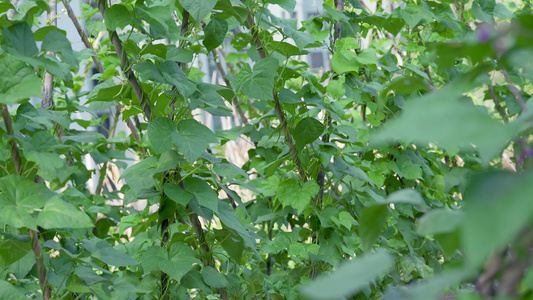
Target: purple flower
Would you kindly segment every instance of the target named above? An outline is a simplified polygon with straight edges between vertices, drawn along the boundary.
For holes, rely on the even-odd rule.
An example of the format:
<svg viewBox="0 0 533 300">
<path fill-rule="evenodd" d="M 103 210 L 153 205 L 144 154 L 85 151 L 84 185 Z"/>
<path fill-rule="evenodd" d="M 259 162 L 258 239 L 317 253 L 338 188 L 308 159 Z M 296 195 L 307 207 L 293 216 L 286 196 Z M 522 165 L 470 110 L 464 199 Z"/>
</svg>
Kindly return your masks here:
<svg viewBox="0 0 533 300">
<path fill-rule="evenodd" d="M 491 35 L 490 29 L 488 25 L 485 23 L 484 23 L 479 26 L 479 29 L 477 33 L 478 41 L 482 43 L 486 42 L 490 39 Z"/>
</svg>

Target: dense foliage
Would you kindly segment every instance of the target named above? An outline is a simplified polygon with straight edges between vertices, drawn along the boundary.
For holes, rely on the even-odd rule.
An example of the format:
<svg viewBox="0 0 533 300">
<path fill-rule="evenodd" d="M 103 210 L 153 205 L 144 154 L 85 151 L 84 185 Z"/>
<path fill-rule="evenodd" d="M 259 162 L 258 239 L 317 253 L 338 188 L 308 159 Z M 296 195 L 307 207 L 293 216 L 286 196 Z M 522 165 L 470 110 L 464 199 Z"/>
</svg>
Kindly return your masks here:
<svg viewBox="0 0 533 300">
<path fill-rule="evenodd" d="M 296 0 L 171 0 L 105 1 L 81 3 L 82 15 L 76 16 L 66 0 L 58 11 L 56 0 L 0 2 L 0 102 L 2 106 L 0 182 L 0 299 L 186 299 L 194 297 L 205 299 L 434 299 L 533 298 L 533 271 L 530 267 L 533 242 L 533 176 L 531 172 L 533 92 L 533 19 L 530 1 L 327 1 L 303 22 L 279 17 L 272 9 L 292 15 Z M 88 49 L 74 51 L 63 30 L 55 26 L 57 18 L 70 18 Z M 305 56 L 327 50 L 329 64 L 320 69 L 310 67 Z M 214 131 L 198 120 L 206 114 L 233 126 Z M 206 62 L 217 69 L 219 82 L 203 80 Z M 89 91 L 82 86 L 96 84 Z"/>
</svg>

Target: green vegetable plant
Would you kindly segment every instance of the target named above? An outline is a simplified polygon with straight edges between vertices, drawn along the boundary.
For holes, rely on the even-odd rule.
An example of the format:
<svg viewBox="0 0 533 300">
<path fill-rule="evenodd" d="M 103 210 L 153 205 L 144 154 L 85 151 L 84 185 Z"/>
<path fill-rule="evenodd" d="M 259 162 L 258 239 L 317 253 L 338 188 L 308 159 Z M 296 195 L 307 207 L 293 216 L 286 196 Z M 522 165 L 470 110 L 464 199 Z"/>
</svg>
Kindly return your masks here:
<svg viewBox="0 0 533 300">
<path fill-rule="evenodd" d="M 77 14 L 68 0 L 1 1 L 0 7 L 0 101 L 2 113 L 0 155 L 0 299 L 475 299 L 533 299 L 533 274 L 531 267 L 533 236 L 532 112 L 533 108 L 533 19 L 530 1 L 388 1 L 326 0 L 301 22 L 287 17 L 299 9 L 295 0 L 168 0 L 79 2 L 81 13 Z M 85 48 L 77 50 L 63 28 L 57 27 L 57 19 L 68 20 Z M 316 65 L 311 58 L 318 53 L 326 56 L 327 65 Z"/>
</svg>

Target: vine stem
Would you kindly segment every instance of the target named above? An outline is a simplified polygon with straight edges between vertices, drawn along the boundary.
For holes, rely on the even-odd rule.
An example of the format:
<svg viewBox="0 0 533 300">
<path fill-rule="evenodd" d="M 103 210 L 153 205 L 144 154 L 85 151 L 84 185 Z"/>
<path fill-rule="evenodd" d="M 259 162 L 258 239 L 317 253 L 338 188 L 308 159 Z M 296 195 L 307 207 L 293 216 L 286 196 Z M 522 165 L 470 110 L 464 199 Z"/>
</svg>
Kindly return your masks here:
<svg viewBox="0 0 533 300">
<path fill-rule="evenodd" d="M 102 64 L 97 57 L 96 52 L 93 46 L 88 39 L 83 30 L 77 18 L 77 17 L 69 3 L 65 0 L 61 0 L 65 7 L 68 15 L 77 31 L 85 46 L 92 51 L 91 57 L 99 73 L 103 73 L 104 71 Z M 140 145 L 141 141 L 138 131 L 141 128 L 136 128 L 130 118 L 123 118 L 123 119 L 130 130 L 135 141 Z M 107 168 L 108 164 L 106 162 L 102 169 L 104 170 L 101 174 L 97 187 L 95 191 L 98 196 L 102 193 L 102 185 L 104 180 L 107 175 Z M 117 100 L 115 100 L 116 106 L 115 125 L 109 135 L 112 136 L 114 135 L 114 131 L 117 124 L 119 115 L 123 108 L 122 104 Z M 145 149 L 140 146 L 141 153 L 145 154 Z"/>
<path fill-rule="evenodd" d="M 42 108 L 47 109 L 51 107 L 52 103 L 53 79 L 53 75 L 47 71 L 46 71 L 44 75 L 43 84 L 43 89 L 42 93 L 41 106 Z M 49 7 L 49 11 L 47 15 L 47 22 L 52 26 L 57 26 L 57 0 L 49 0 L 48 7 Z M 55 53 L 48 51 L 46 53 L 55 57 Z"/>
<path fill-rule="evenodd" d="M 131 65 L 124 50 L 123 51 L 122 43 L 119 38 L 117 33 L 114 29 L 113 31 L 109 31 L 111 41 L 114 47 L 118 57 L 121 62 L 121 68 L 129 82 L 140 104 L 143 109 L 145 117 L 149 120 L 151 120 L 152 112 L 141 86 L 131 68 Z M 104 18 L 106 6 L 105 0 L 99 0 L 99 10 Z"/>
<path fill-rule="evenodd" d="M 510 297 L 518 297 L 520 283 L 523 279 L 525 272 L 530 265 L 529 263 L 531 256 L 531 249 L 533 246 L 533 227 L 528 227 L 523 231 L 523 235 L 519 240 L 518 245 L 522 250 L 515 249 L 514 256 L 507 263 L 505 267 L 502 271 L 499 284 L 498 284 L 496 292 L 497 296 Z"/>
<path fill-rule="evenodd" d="M 326 175 L 324 166 L 322 164 L 318 173 L 316 181 L 320 188 L 319 193 L 314 199 L 316 204 L 319 205 L 321 204 L 324 194 L 325 178 Z M 326 133 L 322 136 L 322 140 L 325 144 L 329 142 L 329 134 L 327 133 L 327 129 L 331 124 L 332 120 L 329 114 L 326 111 L 325 126 Z M 339 40 L 342 36 L 342 23 L 337 22 L 334 26 L 333 46 L 336 40 Z M 335 0 L 334 2 L 336 10 L 342 12 L 344 9 L 344 0 Z M 317 264 L 314 264 L 310 273 L 309 277 L 314 280 L 318 273 Z M 318 244 L 319 244 L 318 236 L 316 230 L 312 236 L 312 242 Z M 331 72 L 334 73 L 333 69 Z"/>
<path fill-rule="evenodd" d="M 283 110 L 280 102 L 278 98 L 278 92 L 274 89 L 273 93 L 273 97 L 275 105 L 275 110 L 281 125 L 283 132 L 285 136 L 286 142 L 289 147 L 292 158 L 297 167 L 299 176 L 304 182 L 307 181 L 306 173 L 304 169 L 298 156 L 298 154 L 291 135 L 288 129 Z M 254 21 L 251 12 L 249 8 L 247 8 L 248 12 L 247 19 L 247 24 L 251 32 L 253 38 L 260 58 L 263 59 L 267 56 L 266 55 L 260 39 L 258 31 L 255 27 Z"/>
<path fill-rule="evenodd" d="M 196 235 L 199 247 L 203 252 L 208 254 L 212 251 L 207 243 L 200 219 L 196 213 L 189 211 L 189 218 Z M 170 219 L 164 219 L 161 223 L 161 228 L 162 238 L 161 247 L 165 245 L 169 238 L 167 230 L 170 223 Z M 183 18 L 180 33 L 183 37 L 186 34 L 189 22 L 189 17 L 190 15 L 188 11 L 184 9 Z M 165 299 L 168 299 L 168 295 L 166 295 L 168 287 L 168 275 L 162 271 L 161 277 L 162 287 L 162 291 L 165 296 Z M 211 258 L 207 260 L 202 257 L 202 263 L 206 266 L 210 266 L 214 268 L 215 264 L 211 255 Z M 227 293 L 225 288 L 219 288 L 218 291 L 223 300 L 227 299 Z M 180 187 L 184 190 L 186 190 L 185 185 L 178 170 L 178 179 Z M 182 49 L 186 44 L 182 40 L 177 47 Z M 174 106 L 175 100 L 172 100 L 171 107 L 174 111 Z M 176 86 L 172 86 L 172 92 L 177 90 Z M 177 63 L 178 67 L 183 68 L 183 64 Z"/>
<path fill-rule="evenodd" d="M 299 175 L 303 182 L 307 181 L 306 174 L 305 176 L 305 171 L 298 157 L 298 154 L 291 135 L 287 127 L 287 126 L 283 110 L 282 109 L 281 104 L 279 100 L 277 91 L 274 91 L 273 95 L 275 103 L 275 110 L 280 120 L 281 126 L 286 138 L 286 141 L 289 147 L 291 155 L 298 169 Z"/>
<path fill-rule="evenodd" d="M 161 241 L 160 246 L 164 248 L 169 240 L 168 228 L 173 220 L 169 218 L 161 219 Z M 168 288 L 170 277 L 165 272 L 161 271 L 161 293 L 165 299 L 169 299 Z M 190 15 L 188 11 L 184 9 L 183 12 L 183 17 L 181 25 L 180 34 L 181 36 L 185 36 L 188 28 Z M 175 104 L 176 100 L 174 96 L 169 106 L 173 112 L 168 115 L 169 119 L 173 119 L 175 108 Z M 159 212 L 163 209 L 164 205 L 164 201 L 167 197 L 163 192 L 159 205 Z M 178 48 L 183 48 L 185 44 L 182 39 L 179 43 Z M 176 62 L 177 66 L 182 70 L 184 65 L 180 62 Z M 173 86 L 171 91 L 176 92 L 177 91 L 177 87 Z M 178 167 L 175 171 L 177 172 L 179 177 L 180 177 L 179 173 L 180 171 Z M 166 182 L 166 176 L 164 177 L 163 187 Z M 167 174 L 165 171 L 165 175 Z"/>
<path fill-rule="evenodd" d="M 43 295 L 43 300 L 47 300 L 51 299 L 51 291 L 47 281 L 47 271 L 45 266 L 43 257 L 40 246 L 39 239 L 39 235 L 36 231 L 29 229 L 29 234 L 31 238 L 32 247 L 36 260 L 40 284 Z"/>
<path fill-rule="evenodd" d="M 521 93 L 515 85 L 513 81 L 501 63 L 501 62 L 498 61 L 498 65 L 500 66 L 500 70 L 504 76 L 504 77 L 508 84 L 507 85 L 508 88 L 513 95 L 514 97 L 517 101 L 520 107 L 522 108 L 523 112 L 527 112 L 529 111 L 521 94 Z"/>
<path fill-rule="evenodd" d="M 39 241 L 40 232 L 29 229 L 29 234 L 31 238 L 31 246 L 35 256 L 41 290 L 43 294 L 43 299 L 47 300 L 51 298 L 51 290 L 47 281 L 47 272 Z M 41 107 L 44 109 L 51 109 L 53 105 L 52 99 L 53 93 L 53 75 L 47 71 L 45 71 L 43 81 L 43 86 L 41 102 Z M 49 11 L 47 15 L 47 21 L 50 26 L 57 27 L 57 0 L 49 0 L 48 5 Z M 12 148 L 13 146 L 12 152 L 17 152 L 16 147 L 16 142 L 13 140 Z M 38 176 L 36 176 L 36 181 L 42 183 L 42 179 Z M 56 56 L 54 52 L 47 51 L 48 55 Z M 12 127 L 8 130 L 6 122 L 6 130 L 13 131 Z M 18 157 L 19 161 L 20 157 Z"/>
<path fill-rule="evenodd" d="M 17 144 L 16 142 L 13 138 L 11 141 L 10 139 L 11 152 L 14 163 L 16 174 L 20 175 L 21 173 L 21 161 L 17 148 Z M 2 109 L 2 113 L 7 134 L 12 134 L 12 126 L 11 117 L 8 110 L 7 106 L 5 104 L 1 104 Z"/>
<path fill-rule="evenodd" d="M 235 72 L 233 68 L 230 63 L 228 63 L 226 55 L 223 49 L 218 49 L 218 51 L 217 52 L 221 54 L 224 59 L 226 63 L 226 66 L 229 71 L 230 74 L 234 76 L 235 76 Z M 254 113 L 258 112 L 256 110 L 251 104 L 250 100 L 248 100 L 247 103 L 249 104 L 250 112 Z"/>
<path fill-rule="evenodd" d="M 103 191 L 103 185 L 104 181 L 107 176 L 107 171 L 109 163 L 110 162 L 105 162 L 100 170 L 100 175 L 99 179 L 95 192 L 96 195 L 101 195 Z M 114 122 L 113 125 L 109 131 L 108 135 L 108 139 L 114 137 L 115 132 L 117 124 L 118 124 L 118 120 L 120 112 L 118 109 L 116 109 L 114 118 Z M 108 148 L 110 148 L 112 144 L 107 144 Z"/>
<path fill-rule="evenodd" d="M 203 229 L 198 215 L 188 209 L 190 221 L 194 230 L 198 243 L 198 248 L 202 250 L 202 252 L 209 254 L 211 253 L 210 247 L 207 243 Z M 215 262 L 211 254 L 209 259 L 201 258 L 201 260 L 204 266 L 210 266 L 216 269 Z M 219 288 L 218 291 L 220 295 L 223 300 L 227 299 L 227 293 L 225 288 Z M 178 179 L 180 187 L 184 190 L 186 189 L 183 179 L 178 173 L 179 178 Z"/>
<path fill-rule="evenodd" d="M 217 53 L 216 49 L 213 49 L 212 52 L 217 68 L 219 71 L 223 79 L 226 86 L 231 88 L 231 84 L 227 78 L 226 77 L 226 73 L 220 61 L 221 60 L 216 60 L 216 57 Z M 232 103 L 237 111 L 239 115 L 241 120 L 245 125 L 248 124 L 248 120 L 244 113 L 240 104 L 240 102 L 237 96 L 235 95 L 232 100 Z"/>
<path fill-rule="evenodd" d="M 183 12 L 183 19 L 181 24 L 180 33 L 180 34 L 183 38 L 187 32 L 189 23 L 189 17 L 190 15 L 188 11 L 184 9 Z M 170 104 L 170 109 L 171 107 L 172 112 L 176 109 L 175 108 L 176 97 L 172 97 L 172 100 Z M 181 39 L 178 45 L 178 48 L 181 49 L 185 46 L 185 41 Z M 178 67 L 183 70 L 183 63 L 179 62 L 177 62 Z M 172 92 L 176 92 L 177 94 L 177 87 L 173 86 L 171 90 Z M 173 114 L 173 113 L 171 113 L 167 116 L 171 119 L 174 119 Z"/>
<path fill-rule="evenodd" d="M 78 21 L 76 16 L 71 7 L 66 0 L 62 0 L 63 3 L 67 10 L 69 18 L 70 18 L 77 30 L 86 48 L 91 49 L 93 53 L 92 58 L 97 68 L 98 72 L 103 73 L 104 71 L 102 64 L 97 57 L 95 50 L 93 46 L 89 41 L 86 36 L 81 26 Z M 124 118 L 124 122 L 125 121 L 132 134 L 136 142 L 140 144 L 141 140 L 138 132 L 139 128 L 136 128 L 130 118 Z M 117 105 L 117 111 L 122 111 L 123 107 L 119 101 L 114 101 Z M 144 150 L 141 146 L 141 152 L 145 153 Z"/>
<path fill-rule="evenodd" d="M 69 17 L 72 21 L 75 27 L 78 32 L 80 37 L 86 48 L 91 49 L 93 52 L 92 59 L 95 64 L 97 69 L 99 73 L 103 73 L 104 71 L 103 67 L 101 63 L 97 58 L 95 50 L 85 34 L 83 29 L 78 21 L 76 16 L 73 10 L 69 4 L 66 0 L 61 0 L 64 5 L 67 11 L 67 13 Z"/>
<path fill-rule="evenodd" d="M 51 299 L 51 291 L 47 281 L 47 273 L 39 242 L 39 237 L 38 232 L 31 229 L 27 229 L 31 238 L 31 246 L 35 256 L 38 271 L 39 281 L 43 295 L 43 299 L 47 300 Z M 20 175 L 22 171 L 21 168 L 21 159 L 18 152 L 17 145 L 16 141 L 13 139 L 10 141 L 12 157 L 14 162 L 16 173 L 18 175 Z M 13 134 L 12 121 L 7 106 L 4 104 L 1 105 L 2 113 L 7 134 Z"/>
<path fill-rule="evenodd" d="M 502 120 L 505 122 L 503 123 L 508 123 L 508 117 L 503 109 L 500 104 L 498 98 L 492 85 L 489 86 L 489 91 L 492 99 L 493 99 L 495 106 L 496 109 L 502 118 Z"/>
</svg>

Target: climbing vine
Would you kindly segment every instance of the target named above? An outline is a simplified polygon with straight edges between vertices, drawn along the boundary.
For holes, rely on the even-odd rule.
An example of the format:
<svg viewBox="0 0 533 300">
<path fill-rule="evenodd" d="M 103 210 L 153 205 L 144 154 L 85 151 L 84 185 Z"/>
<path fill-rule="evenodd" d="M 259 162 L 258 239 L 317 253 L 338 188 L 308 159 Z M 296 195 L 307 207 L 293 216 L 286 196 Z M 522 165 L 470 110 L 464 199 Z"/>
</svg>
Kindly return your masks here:
<svg viewBox="0 0 533 300">
<path fill-rule="evenodd" d="M 532 140 L 533 20 L 530 1 L 325 1 L 310 7 L 297 7 L 295 0 L 178 0 L 79 2 L 81 14 L 68 0 L 1 1 L 0 6 L 0 101 L 2 112 L 0 155 L 0 290 L 2 299 L 338 299 L 437 299 L 532 298 L 533 276 L 531 269 L 533 176 L 531 172 Z M 69 36 L 58 20 L 75 29 L 76 36 Z M 300 8 L 307 14 L 299 21 L 292 18 Z"/>
</svg>

